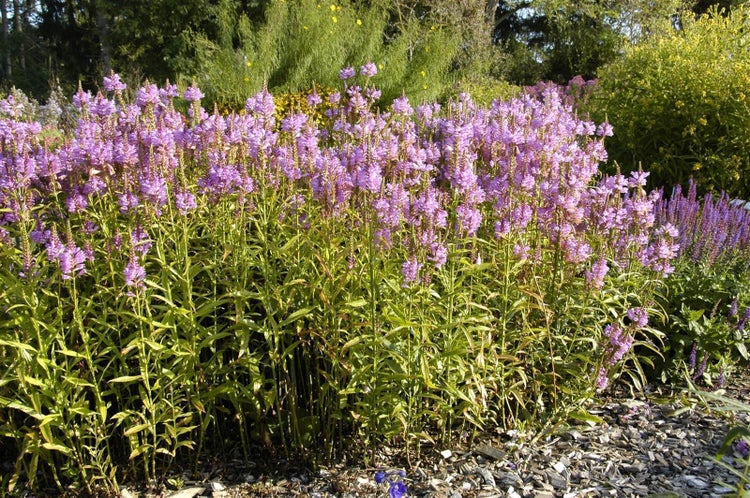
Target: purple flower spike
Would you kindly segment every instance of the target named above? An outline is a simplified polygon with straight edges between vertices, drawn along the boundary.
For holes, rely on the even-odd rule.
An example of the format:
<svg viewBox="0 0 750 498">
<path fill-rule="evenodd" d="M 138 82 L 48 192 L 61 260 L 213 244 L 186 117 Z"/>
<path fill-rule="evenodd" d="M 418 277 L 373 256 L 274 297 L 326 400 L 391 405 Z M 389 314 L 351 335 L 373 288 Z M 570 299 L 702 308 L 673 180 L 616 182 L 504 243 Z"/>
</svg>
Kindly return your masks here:
<svg viewBox="0 0 750 498">
<path fill-rule="evenodd" d="M 693 342 L 692 349 L 689 358 L 689 368 L 690 372 L 696 371 L 695 370 L 697 363 L 697 343 Z"/>
<path fill-rule="evenodd" d="M 394 100 L 392 104 L 392 108 L 395 113 L 401 115 L 408 116 L 412 115 L 414 111 L 410 104 L 408 99 L 405 95 Z"/>
<path fill-rule="evenodd" d="M 748 307 L 743 314 L 742 318 L 739 321 L 737 327 L 738 331 L 743 332 L 745 327 L 750 319 L 750 307 Z"/>
<path fill-rule="evenodd" d="M 721 368 L 716 383 L 716 389 L 721 389 L 725 386 L 726 382 L 726 376 L 725 372 L 723 368 Z"/>
<path fill-rule="evenodd" d="M 373 63 L 371 61 L 360 67 L 360 74 L 363 76 L 368 77 L 372 77 L 376 75 L 378 71 L 377 66 Z"/>
<path fill-rule="evenodd" d="M 697 380 L 698 378 L 702 377 L 705 371 L 707 364 L 708 356 L 709 356 L 708 352 L 705 352 L 702 359 L 701 363 L 693 376 L 693 380 Z"/>
<path fill-rule="evenodd" d="M 65 246 L 58 256 L 63 280 L 68 280 L 76 277 L 77 275 L 86 273 L 85 268 L 85 263 L 87 259 L 86 253 L 74 244 L 71 243 Z"/>
<path fill-rule="evenodd" d="M 103 82 L 105 90 L 109 92 L 113 92 L 117 93 L 121 92 L 126 89 L 127 85 L 121 81 L 120 76 L 115 73 L 111 73 L 111 77 L 104 77 Z"/>
<path fill-rule="evenodd" d="M 738 301 L 737 297 L 735 297 L 732 302 L 730 306 L 729 313 L 729 317 L 732 318 L 736 317 L 738 312 Z"/>
<path fill-rule="evenodd" d="M 190 102 L 195 102 L 201 100 L 205 96 L 195 84 L 185 90 L 183 97 L 186 100 Z"/>
<path fill-rule="evenodd" d="M 407 261 L 402 264 L 402 271 L 404 278 L 404 286 L 417 281 L 419 272 L 423 265 L 417 261 L 416 257 L 412 256 Z"/>
<path fill-rule="evenodd" d="M 607 374 L 607 370 L 603 367 L 601 367 L 598 373 L 596 385 L 598 392 L 604 391 L 608 385 L 609 379 Z"/>
<path fill-rule="evenodd" d="M 146 274 L 145 269 L 141 266 L 136 258 L 132 257 L 126 266 L 123 273 L 125 278 L 125 282 L 126 286 L 131 287 L 139 288 L 143 287 L 143 281 L 145 280 Z"/>
<path fill-rule="evenodd" d="M 307 102 L 309 106 L 314 108 L 322 102 L 322 100 L 318 93 L 316 91 L 312 91 L 314 92 L 312 93 L 306 97 Z"/>
<path fill-rule="evenodd" d="M 344 67 L 339 73 L 339 77 L 341 80 L 345 80 L 351 78 L 355 76 L 355 69 L 352 67 Z"/>
</svg>

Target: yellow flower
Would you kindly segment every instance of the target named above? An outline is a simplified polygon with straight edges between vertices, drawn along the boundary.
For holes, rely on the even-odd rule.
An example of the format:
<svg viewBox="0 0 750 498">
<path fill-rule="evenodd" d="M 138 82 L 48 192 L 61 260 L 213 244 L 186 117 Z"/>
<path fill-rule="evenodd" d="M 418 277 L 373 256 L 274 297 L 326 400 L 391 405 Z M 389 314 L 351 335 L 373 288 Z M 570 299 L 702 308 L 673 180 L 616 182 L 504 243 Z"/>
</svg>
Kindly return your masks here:
<svg viewBox="0 0 750 498">
<path fill-rule="evenodd" d="M 304 27 L 303 25 L 303 29 L 305 30 L 309 30 L 309 27 L 305 25 Z"/>
<path fill-rule="evenodd" d="M 336 16 L 332 16 L 332 21 L 335 23 L 337 23 L 337 18 Z"/>
<path fill-rule="evenodd" d="M 335 4 L 331 4 L 330 6 L 330 10 L 333 12 L 337 11 L 336 10 L 336 6 Z"/>
<path fill-rule="evenodd" d="M 251 67 L 252 66 L 252 62 L 251 61 L 247 61 L 246 64 L 247 67 Z"/>
<path fill-rule="evenodd" d="M 426 84 L 424 84 L 423 87 L 424 90 L 427 90 L 428 89 L 428 85 Z"/>
<path fill-rule="evenodd" d="M 357 19 L 356 22 L 357 25 L 360 26 L 362 25 L 362 21 L 361 19 Z"/>
<path fill-rule="evenodd" d="M 426 77 L 426 73 L 423 69 L 420 74 L 421 74 L 422 77 Z"/>
<path fill-rule="evenodd" d="M 703 117 L 702 117 L 698 119 L 698 123 L 703 126 L 706 126 L 707 124 L 707 120 Z"/>
<path fill-rule="evenodd" d="M 249 82 L 250 80 L 250 78 L 249 77 L 245 77 L 244 80 L 245 82 Z"/>
</svg>

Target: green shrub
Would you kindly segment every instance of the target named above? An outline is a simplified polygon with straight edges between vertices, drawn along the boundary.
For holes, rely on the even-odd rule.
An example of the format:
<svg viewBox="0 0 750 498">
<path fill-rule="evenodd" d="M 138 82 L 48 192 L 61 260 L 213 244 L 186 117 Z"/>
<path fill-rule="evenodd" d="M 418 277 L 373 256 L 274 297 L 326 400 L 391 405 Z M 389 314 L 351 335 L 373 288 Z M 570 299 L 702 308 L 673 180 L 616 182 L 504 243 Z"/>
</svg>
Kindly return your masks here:
<svg viewBox="0 0 750 498">
<path fill-rule="evenodd" d="M 374 80 L 382 93 L 383 101 L 388 102 L 404 94 L 416 102 L 438 98 L 450 85 L 449 71 L 459 52 L 459 34 L 414 20 L 405 23 L 396 35 L 387 40 L 384 35 L 388 25 L 388 12 L 377 6 L 364 7 L 345 0 L 328 3 L 305 0 L 297 2 L 276 0 L 268 4 L 263 25 L 254 26 L 244 14 L 237 20 L 230 19 L 226 1 L 221 11 L 223 32 L 218 41 L 201 38 L 196 42 L 199 72 L 197 77 L 183 76 L 186 81 L 195 80 L 206 93 L 207 101 L 223 107 L 240 108 L 248 97 L 266 86 L 276 93 L 306 90 L 314 85 L 337 86 L 339 70 L 347 66 L 357 67 L 370 61 L 377 62 L 379 71 Z"/>
<path fill-rule="evenodd" d="M 651 173 L 650 182 L 652 186 L 686 184 L 691 175 L 697 181 L 701 192 L 725 190 L 736 196 L 750 196 L 750 110 L 746 99 L 750 94 L 750 48 L 747 31 L 750 26 L 750 10 L 739 8 L 726 17 L 714 13 L 695 20 L 685 20 L 683 29 L 629 48 L 623 57 L 600 70 L 598 87 L 591 99 L 589 109 L 595 120 L 608 119 L 614 128 L 614 136 L 606 143 L 611 160 L 624 170 L 635 170 L 641 167 Z"/>
<path fill-rule="evenodd" d="M 504 100 L 508 100 L 519 95 L 521 91 L 521 87 L 509 83 L 503 80 L 493 78 L 481 75 L 470 77 L 465 77 L 456 82 L 447 92 L 446 96 L 450 98 L 457 98 L 462 93 L 467 93 L 471 95 L 472 101 L 480 105 L 489 106 L 495 99 Z"/>
<path fill-rule="evenodd" d="M 676 271 L 667 280 L 660 302 L 669 318 L 663 328 L 666 338 L 661 358 L 654 358 L 661 381 L 678 380 L 687 373 L 694 380 L 715 386 L 722 373 L 728 374 L 735 362 L 748 360 L 747 346 L 749 338 L 743 318 L 750 302 L 750 287 L 747 283 L 750 279 L 746 258 L 732 258 L 717 265 L 683 258 L 676 266 Z"/>
</svg>

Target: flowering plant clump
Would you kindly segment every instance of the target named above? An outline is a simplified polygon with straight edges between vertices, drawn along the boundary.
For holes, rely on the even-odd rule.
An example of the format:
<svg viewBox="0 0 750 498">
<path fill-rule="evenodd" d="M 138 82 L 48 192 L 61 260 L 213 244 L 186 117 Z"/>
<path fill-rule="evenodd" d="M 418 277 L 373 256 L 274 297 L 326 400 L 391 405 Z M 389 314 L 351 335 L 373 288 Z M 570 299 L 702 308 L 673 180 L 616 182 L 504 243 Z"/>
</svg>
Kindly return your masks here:
<svg viewBox="0 0 750 498">
<path fill-rule="evenodd" d="M 663 195 L 655 208 L 656 223 L 660 225 L 669 224 L 677 228 L 677 256 L 672 263 L 676 270 L 666 282 L 659 302 L 670 315 L 665 330 L 668 340 L 661 352 L 664 366 L 658 370 L 700 381 L 715 387 L 724 382 L 733 362 L 748 360 L 747 343 L 750 337 L 744 329 L 743 309 L 750 303 L 750 287 L 747 283 L 750 269 L 750 211 L 745 208 L 745 201 L 731 200 L 727 194 L 708 194 L 701 199 L 698 195 L 695 183 L 691 182 L 685 192 L 680 186 L 674 188 L 669 196 Z"/>
<path fill-rule="evenodd" d="M 50 144 L 39 134 L 40 124 L 19 118 L 11 102 L 0 102 L 0 275 L 5 285 L 0 332 L 0 436 L 16 446 L 13 485 L 33 466 L 61 467 L 64 478 L 115 489 L 120 471 L 150 479 L 174 459 L 199 453 L 231 424 L 247 452 L 252 438 L 283 446 L 286 451 L 331 458 L 353 430 L 368 444 L 390 437 L 414 445 L 427 428 L 447 438 L 458 423 L 482 428 L 490 420 L 506 425 L 564 412 L 564 401 L 584 398 L 636 344 L 658 349 L 657 333 L 647 325 L 661 281 L 673 271 L 681 235 L 672 222 L 661 222 L 654 213 L 662 194 L 644 190 L 647 173 L 605 176 L 599 173 L 611 127 L 581 119 L 555 86 L 480 108 L 465 94 L 443 106 L 433 102 L 414 105 L 403 96 L 386 105 L 370 80 L 378 68 L 367 63 L 342 69 L 342 90 L 326 93 L 325 112 L 314 118 L 297 108 L 279 115 L 274 95 L 264 90 L 246 100 L 244 112 L 224 114 L 203 109 L 201 89 L 144 84 L 128 102 L 118 75 L 109 75 L 102 95 L 80 90 L 72 98 L 79 117 L 72 133 Z M 305 98 L 311 109 L 323 104 L 315 91 Z M 404 495 L 405 484 L 391 481 L 392 496 Z M 27 472 L 32 487 L 37 472 Z"/>
</svg>

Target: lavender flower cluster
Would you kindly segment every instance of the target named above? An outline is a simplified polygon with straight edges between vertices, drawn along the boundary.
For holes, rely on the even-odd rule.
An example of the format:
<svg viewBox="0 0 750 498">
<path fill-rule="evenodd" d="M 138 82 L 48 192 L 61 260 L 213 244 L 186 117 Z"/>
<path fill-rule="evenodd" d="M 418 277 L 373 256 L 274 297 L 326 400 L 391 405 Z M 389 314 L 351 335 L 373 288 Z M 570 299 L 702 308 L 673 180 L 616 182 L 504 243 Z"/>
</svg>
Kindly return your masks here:
<svg viewBox="0 0 750 498">
<path fill-rule="evenodd" d="M 609 324 L 604 329 L 604 351 L 602 364 L 599 369 L 596 381 L 596 387 L 598 391 L 602 391 L 607 388 L 609 383 L 610 371 L 631 349 L 635 340 L 635 332 L 640 329 L 645 328 L 648 324 L 648 311 L 644 308 L 640 307 L 630 308 L 627 312 L 628 324 L 625 328 L 619 324 Z"/>
<path fill-rule="evenodd" d="M 671 197 L 660 200 L 656 207 L 657 224 L 670 224 L 677 227 L 679 235 L 678 240 L 679 247 L 678 254 L 687 256 L 694 261 L 704 261 L 710 264 L 725 257 L 737 254 L 747 254 L 750 249 L 750 211 L 743 202 L 733 201 L 725 192 L 716 196 L 710 193 L 699 200 L 695 183 L 691 181 L 685 194 L 679 185 L 674 190 Z"/>
<path fill-rule="evenodd" d="M 143 85 L 129 104 L 122 96 L 126 86 L 115 73 L 104 80 L 106 95 L 79 90 L 72 99 L 80 115 L 73 135 L 59 144 L 48 144 L 40 134 L 40 124 L 17 120 L 11 100 L 0 102 L 0 237 L 9 244 L 13 225 L 33 223 L 24 271 L 30 271 L 38 248 L 43 248 L 48 259 L 58 262 L 65 280 L 84 273 L 94 257 L 91 235 L 100 230 L 91 214 L 102 205 L 114 205 L 126 226 L 107 230 L 108 246 L 124 252 L 123 283 L 130 288 L 142 287 L 146 274 L 143 263 L 151 242 L 143 221 L 166 216 L 190 216 L 201 206 L 209 206 L 228 200 L 250 206 L 269 189 L 286 194 L 298 210 L 306 202 L 316 202 L 324 216 L 359 223 L 362 218 L 373 224 L 379 250 L 404 247 L 403 276 L 406 285 L 425 279 L 429 269 L 444 266 L 449 254 L 449 242 L 479 236 L 508 242 L 517 259 L 539 261 L 546 249 L 559 251 L 564 262 L 584 274 L 591 287 L 601 288 L 610 269 L 637 262 L 665 276 L 679 248 L 681 219 L 657 221 L 655 207 L 661 194 L 644 192 L 646 173 L 600 177 L 598 167 L 607 157 L 603 140 L 613 132 L 608 123 L 597 125 L 579 118 L 561 91 L 552 86 L 507 102 L 496 101 L 489 109 L 477 108 L 466 94 L 443 108 L 435 102 L 414 106 L 402 96 L 381 113 L 374 105 L 381 93 L 374 87 L 356 85 L 356 69 L 344 68 L 341 77 L 347 81 L 344 92 L 330 95 L 329 125 L 320 127 L 305 114 L 292 113 L 277 122 L 273 96 L 265 90 L 248 99 L 243 114 L 209 114 L 199 103 L 204 94 L 193 85 L 181 94 L 175 85 Z M 359 77 L 368 82 L 378 69 L 370 62 L 359 69 Z M 180 96 L 190 104 L 187 116 L 176 109 L 175 102 Z M 322 99 L 313 93 L 309 105 L 318 105 Z M 60 205 L 60 209 L 40 210 L 38 206 Z"/>
</svg>

